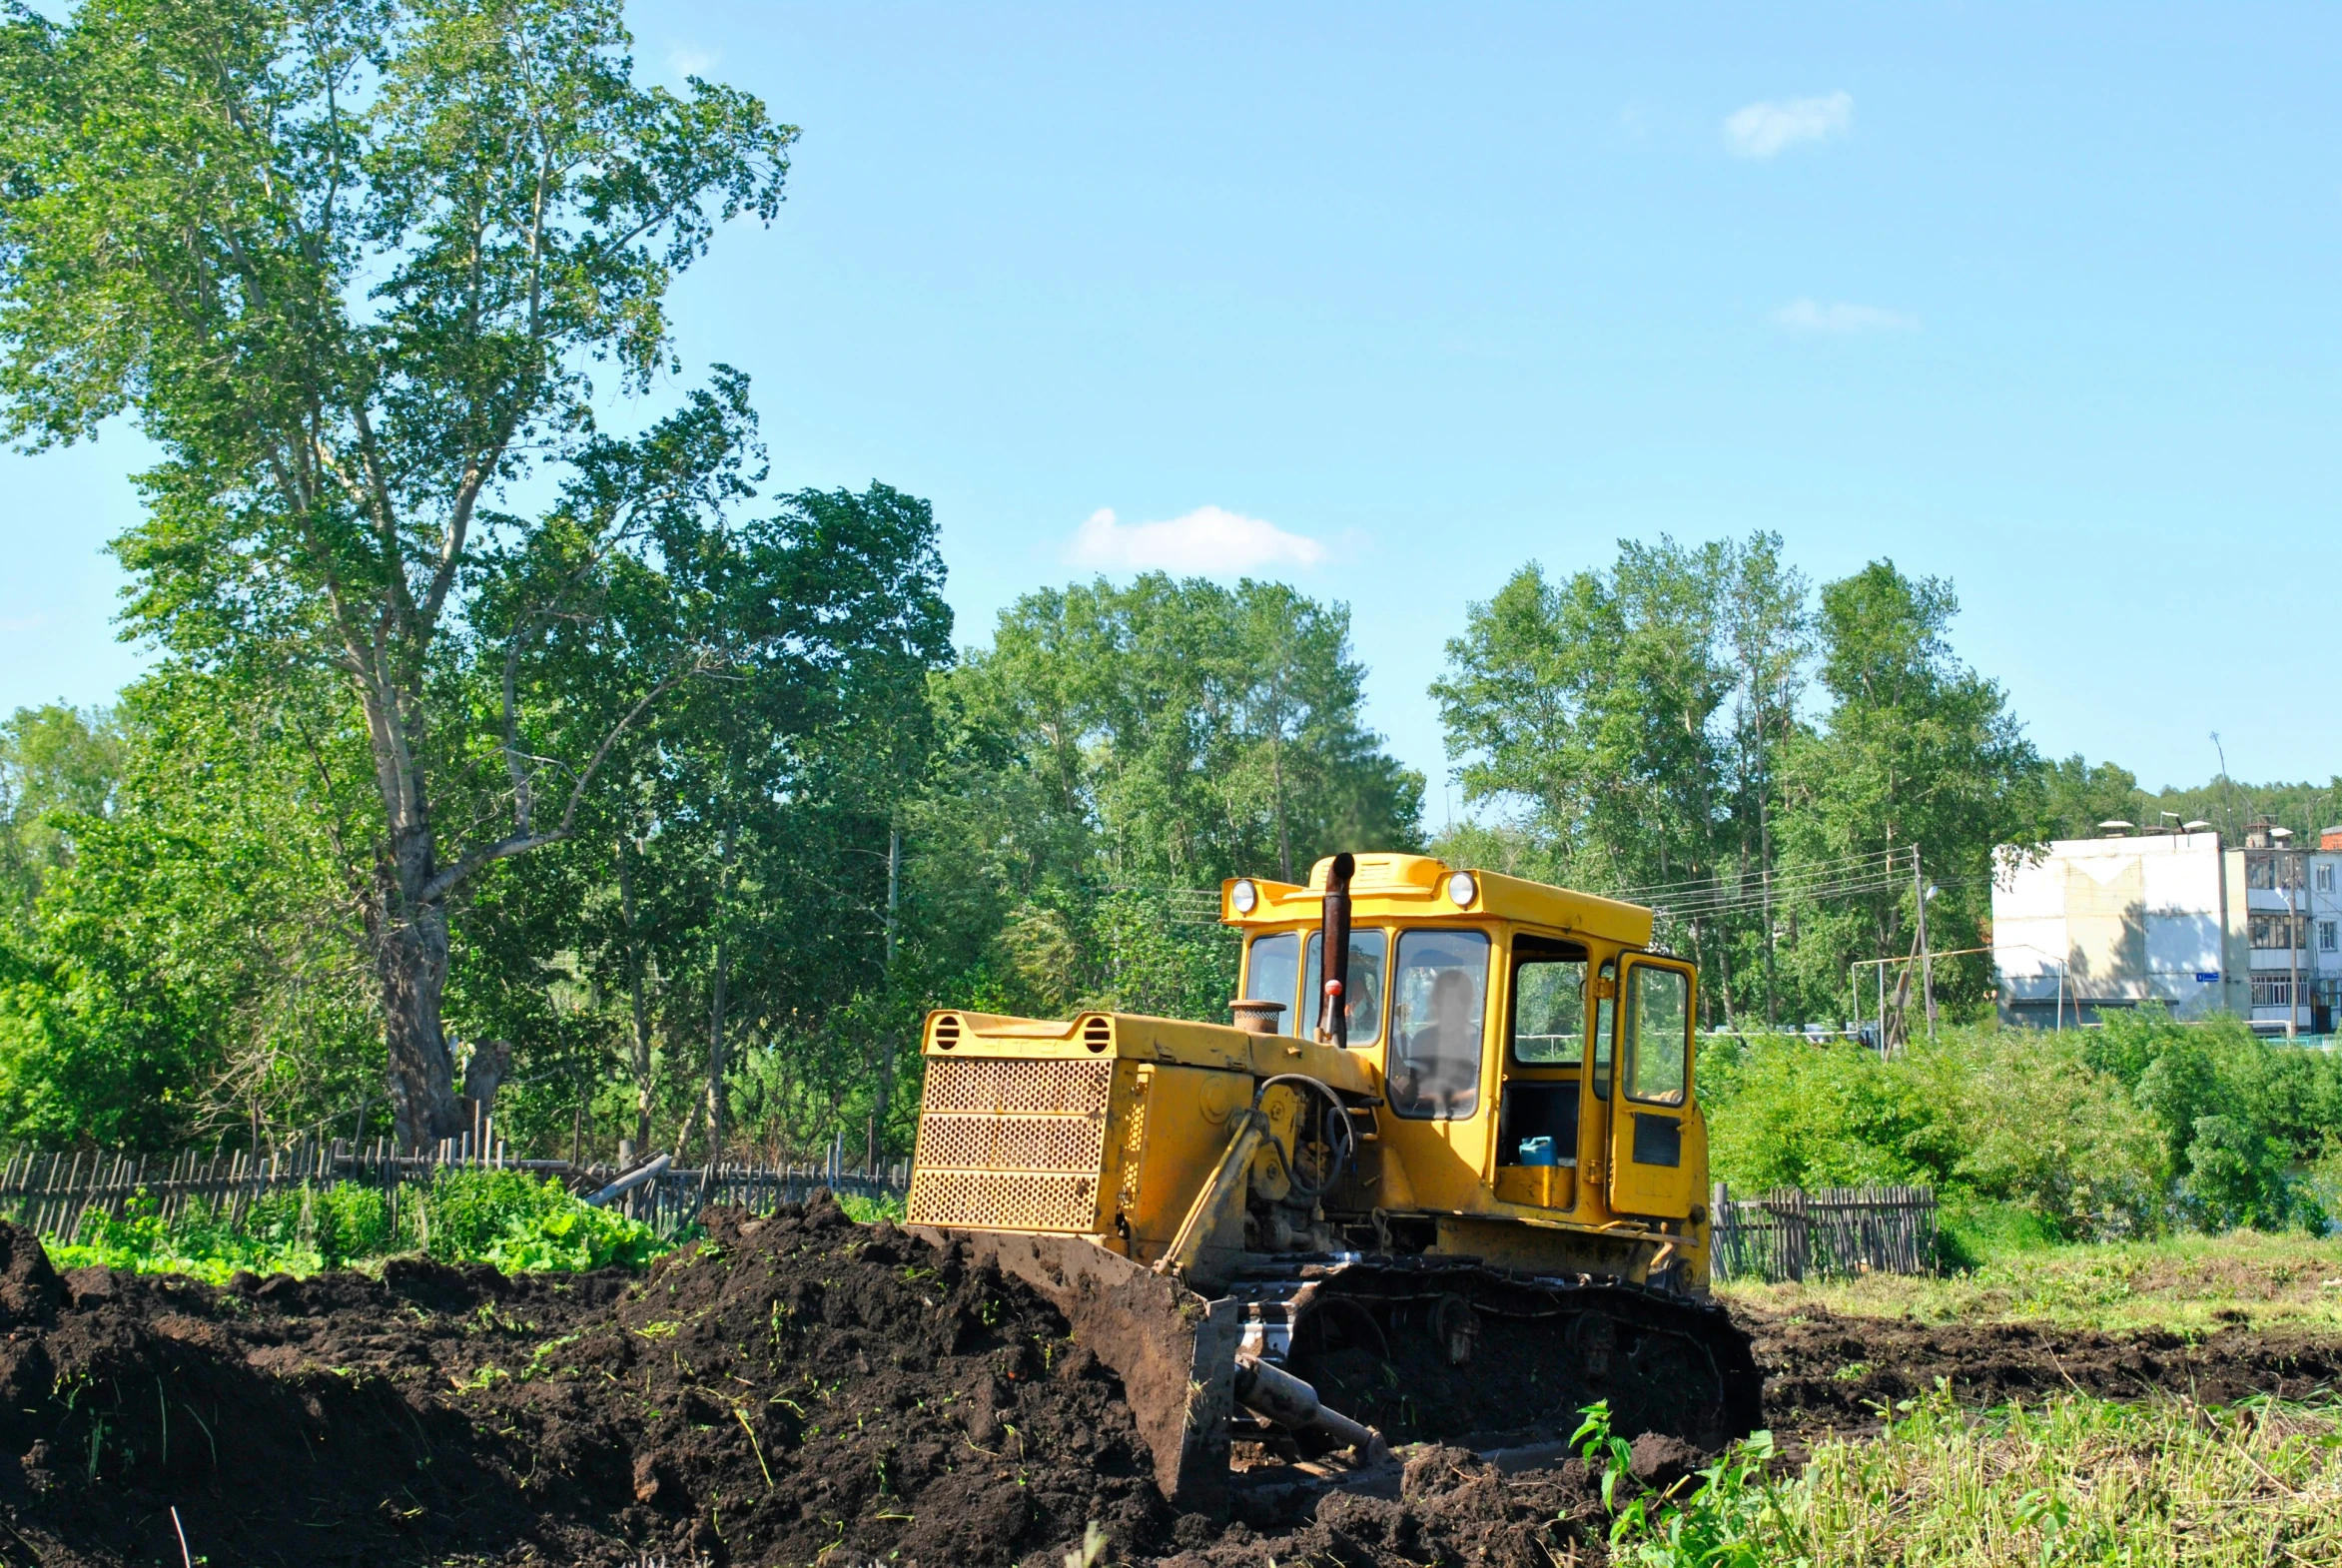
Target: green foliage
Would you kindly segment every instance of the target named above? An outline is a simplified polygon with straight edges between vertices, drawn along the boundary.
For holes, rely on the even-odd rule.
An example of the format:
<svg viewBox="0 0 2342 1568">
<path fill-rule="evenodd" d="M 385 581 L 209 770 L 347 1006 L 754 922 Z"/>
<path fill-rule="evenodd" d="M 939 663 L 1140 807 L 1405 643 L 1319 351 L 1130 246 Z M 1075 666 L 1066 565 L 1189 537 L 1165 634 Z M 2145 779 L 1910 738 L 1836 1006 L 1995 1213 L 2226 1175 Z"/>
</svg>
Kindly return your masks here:
<svg viewBox="0 0 2342 1568">
<path fill-rule="evenodd" d="M 112 773 L 98 812 L 48 815 L 74 848 L 47 873 L 29 923 L 0 937 L 0 1128 L 15 1139 L 156 1149 L 233 1130 L 294 1134 L 379 1084 L 379 1037 L 355 891 L 365 873 L 350 853 L 360 798 L 325 787 L 334 765 L 363 765 L 364 738 L 336 725 L 334 696 L 286 688 L 260 701 L 232 680 L 171 663 L 126 690 L 110 724 Z"/>
<path fill-rule="evenodd" d="M 2342 1478 L 2342 1414 L 2332 1404 L 2294 1405 L 2259 1399 L 2224 1409 L 2166 1397 L 2131 1404 L 2074 1395 L 1977 1413 L 1963 1409 L 1945 1388 L 1900 1403 L 1877 1441 L 1832 1438 L 1817 1444 L 1803 1476 L 1772 1485 L 1781 1503 L 1764 1540 L 1769 1561 L 1853 1566 L 1924 1562 L 1957 1568 L 2025 1562 L 2076 1568 L 2244 1567 L 2276 1561 L 2320 1562 L 2342 1555 L 2342 1525 L 2322 1499 Z"/>
<path fill-rule="evenodd" d="M 1177 1018 L 1214 1019 L 1223 1017 L 1228 1000 L 1235 995 L 1240 949 L 1235 934 L 1216 924 L 1216 909 L 1207 917 L 1173 910 L 1163 893 L 1120 889 L 1101 900 L 1093 918 L 1104 960 L 1102 982 L 1091 1004 L 1122 1011 Z"/>
<path fill-rule="evenodd" d="M 1316 857 L 1340 848 L 1415 848 L 1422 782 L 1396 765 L 1362 723 L 1362 673 L 1348 645 L 1348 612 L 1278 585 L 1146 575 L 1125 587 L 1102 581 L 1029 595 L 1004 612 L 992 642 L 935 684 L 941 748 L 927 788 L 907 808 L 906 947 L 898 952 L 898 986 L 936 1002 L 1049 1018 L 1090 1006 L 1222 1020 L 1235 975 L 1235 941 L 1216 922 L 1216 883 L 1234 874 L 1304 877 Z"/>
<path fill-rule="evenodd" d="M 1948 580 L 1910 577 L 1885 560 L 1820 590 L 1818 680 L 1833 704 L 1818 729 L 1795 738 L 1786 750 L 1779 836 L 1785 865 L 1847 865 L 1848 858 L 1920 847 L 1942 893 L 1928 908 L 1931 943 L 1938 950 L 1973 949 L 1989 914 L 1990 858 L 1996 846 L 2028 837 L 2038 816 L 2040 759 L 2005 706 L 2002 689 L 1955 658 L 1948 637 L 1957 600 Z M 1910 952 L 1918 910 L 1907 862 L 1903 877 L 1827 899 L 1803 890 L 1789 898 L 1786 920 L 1797 932 L 1790 959 L 1807 1016 L 1840 1012 L 1850 961 Z M 1973 956 L 1935 966 L 1937 990 L 1946 998 L 1980 997 L 1989 989 L 1988 966 Z M 1807 879 L 1802 887 L 1829 886 L 1827 879 Z"/>
<path fill-rule="evenodd" d="M 1955 659 L 1947 636 L 1956 604 L 1948 582 L 1906 576 L 1885 560 L 1812 593 L 1769 534 L 1738 542 L 1621 544 L 1614 564 L 1555 581 L 1530 564 L 1470 611 L 1466 634 L 1448 643 L 1448 673 L 1433 686 L 1467 800 L 1496 807 L 1497 820 L 1463 826 L 1446 847 L 1461 858 L 1661 905 L 1658 937 L 1701 963 L 1711 1017 L 1843 1018 L 1849 961 L 1904 954 L 1917 911 L 1908 853 L 1920 844 L 1942 892 L 1929 911 L 1937 950 L 1970 948 L 1988 909 L 1989 855 L 1995 845 L 2027 837 L 2040 813 L 2041 766 L 1994 685 Z M 1941 996 L 1957 1004 L 1986 994 L 1985 966 L 1955 958 L 1936 967 Z M 1800 715 L 1809 684 L 1830 699 L 1813 721 Z"/>
<path fill-rule="evenodd" d="M 1777 1285 L 1737 1279 L 1723 1286 L 1734 1302 L 1790 1318 L 1814 1310 L 1932 1323 L 2037 1322 L 2107 1333 L 2166 1333 L 2195 1337 L 2243 1322 L 2327 1335 L 2342 1329 L 2342 1238 L 2312 1236 L 2299 1229 L 2279 1232 L 2232 1230 L 2215 1236 L 2184 1229 L 2152 1238 L 2062 1246 L 2032 1215 L 2014 1205 L 1961 1205 L 1947 1212 L 1967 1252 L 1957 1268 L 1925 1276 L 1872 1272 Z"/>
<path fill-rule="evenodd" d="M 369 796 L 360 859 L 402 1136 L 412 1144 L 456 1121 L 439 1011 L 447 973 L 449 900 L 495 862 L 568 839 L 617 739 L 661 697 L 704 675 L 821 658 L 780 624 L 830 606 L 738 581 L 727 514 L 760 476 L 744 379 L 724 370 L 634 440 L 598 428 L 594 365 L 637 393 L 677 368 L 663 306 L 670 283 L 735 215 L 776 215 L 793 135 L 748 94 L 694 79 L 682 95 L 636 85 L 618 7 L 604 3 L 501 7 L 334 0 L 290 10 L 249 0 L 127 0 L 52 19 L 12 5 L 0 26 L 0 431 L 40 447 L 86 437 L 127 411 L 163 453 L 141 478 L 148 514 L 115 544 L 136 585 L 127 618 L 188 668 L 233 679 L 232 698 L 324 684 L 340 696 L 339 727 L 370 737 L 357 766 L 324 782 Z M 555 498 L 533 519 L 504 509 L 515 481 L 541 475 Z"/>
<path fill-rule="evenodd" d="M 2139 822 L 2204 820 L 2213 824 L 2232 845 L 2241 841 L 2247 825 L 2262 820 L 2294 830 L 2298 843 L 2315 843 L 2321 830 L 2342 823 L 2342 774 L 2331 775 L 2324 786 L 2308 782 L 2251 785 L 2228 778 L 2223 761 L 2220 773 L 2203 786 L 2166 787 L 2152 796 L 2142 796 L 2137 815 L 2125 812 L 2115 814 Z"/>
<path fill-rule="evenodd" d="M 110 811 L 125 764 L 125 739 L 109 709 L 81 710 L 57 704 L 19 709 L 0 729 L 0 918 L 12 925 L 28 924 L 43 886 L 73 860 L 72 821 L 103 818 Z"/>
<path fill-rule="evenodd" d="M 1762 601 L 1755 589 L 1779 542 L 1760 535 L 1743 545 L 1621 542 L 1615 565 L 1552 582 L 1535 563 L 1516 572 L 1490 601 L 1470 607 L 1466 634 L 1448 643 L 1448 674 L 1433 685 L 1467 801 L 1503 803 L 1523 812 L 1557 874 L 1587 887 L 1618 888 L 1713 877 L 1738 846 L 1740 824 L 1729 813 L 1743 797 L 1753 813 L 1764 768 L 1761 759 L 1735 754 L 1726 716 L 1736 688 L 1761 702 L 1774 694 L 1762 673 L 1749 685 L 1731 655 Z M 1795 638 L 1798 612 L 1792 608 L 1770 637 Z"/>
<path fill-rule="evenodd" d="M 858 1223 L 873 1224 L 882 1219 L 902 1221 L 906 1212 L 905 1198 L 893 1195 L 882 1198 L 871 1198 L 849 1193 L 842 1193 L 838 1195 L 839 1204 L 847 1214 Z"/>
<path fill-rule="evenodd" d="M 2342 1525 L 2324 1499 L 2342 1479 L 2342 1408 L 2258 1400 L 2225 1410 L 2167 1398 L 2128 1404 L 2078 1396 L 1970 1413 L 1944 1386 L 1896 1405 L 1878 1438 L 1823 1438 L 1800 1473 L 1774 1477 L 1769 1433 L 1732 1446 L 1696 1478 L 1664 1496 L 1632 1495 L 1624 1444 L 1610 1435 L 1606 1409 L 1591 1406 L 1579 1435 L 1611 1513 L 1609 1561 L 1644 1568 L 1748 1568 L 1777 1563 L 1843 1568 L 1922 1562 L 1963 1568 L 2023 1562 L 2101 1568 L 2240 1568 L 2272 1561 L 2327 1561 L 2342 1553 Z"/>
<path fill-rule="evenodd" d="M 239 1220 L 227 1205 L 191 1204 L 165 1222 L 152 1198 L 134 1197 L 120 1219 L 93 1209 L 76 1236 L 44 1238 L 58 1267 L 96 1263 L 143 1272 L 177 1272 L 220 1284 L 240 1270 L 308 1274 L 416 1250 L 447 1262 L 487 1262 L 508 1272 L 643 1265 L 672 1245 L 639 1221 L 576 1201 L 557 1181 L 512 1172 L 449 1170 L 438 1172 L 429 1185 L 401 1189 L 395 1222 L 382 1188 L 350 1182 L 267 1194 L 250 1202 Z"/>
<path fill-rule="evenodd" d="M 1242 871 L 1295 879 L 1320 855 L 1351 847 L 1411 847 L 1417 840 L 1422 780 L 1396 765 L 1361 722 L 1363 668 L 1350 653 L 1348 608 L 1314 602 L 1284 585 L 1243 580 L 1232 590 L 1203 579 L 1149 573 L 1122 587 L 1104 580 L 1030 594 L 1003 612 L 990 649 L 975 652 L 950 678 L 950 699 L 997 758 L 1007 761 L 1050 821 L 1030 848 L 1076 854 L 1092 843 L 1108 882 L 1197 888 Z M 1077 861 L 1032 870 L 1088 870 Z"/>
<path fill-rule="evenodd" d="M 2325 1227 L 2326 1213 L 2290 1167 L 2342 1129 L 2333 1088 L 2340 1066 L 2328 1056 L 2259 1040 L 2240 1025 L 2184 1026 L 2145 1012 L 2092 1031 L 2043 1032 L 1975 1027 L 1946 1030 L 1887 1061 L 1862 1048 L 1779 1036 L 1710 1039 L 1699 1068 L 1716 1176 L 1740 1188 L 1904 1182 L 1933 1185 L 1944 1204 L 1949 1261 L 1966 1263 L 2033 1239 L 2072 1240 L 2150 1234 L 2173 1224 L 2199 1229 Z"/>
<path fill-rule="evenodd" d="M 1775 1487 L 1768 1474 L 1776 1450 L 1770 1430 L 1733 1442 L 1694 1478 L 1657 1495 L 1638 1492 L 1633 1478 L 1630 1445 L 1612 1432 L 1607 1401 L 1598 1401 L 1582 1410 L 1584 1419 L 1572 1438 L 1588 1468 L 1599 1476 L 1603 1506 L 1612 1516 L 1608 1545 L 1610 1562 L 1648 1568 L 1762 1568 L 1776 1560 L 1770 1550 L 1799 1517 L 1797 1488 Z"/>
<path fill-rule="evenodd" d="M 1795 1037 L 1757 1035 L 1749 1038 L 1713 1037 L 1702 1047 L 1698 1070 L 1701 1096 L 1710 1118 L 1711 1166 L 1717 1177 L 1745 1189 L 1925 1181 L 1947 1167 L 1942 1109 L 1925 1099 L 1921 1085 L 1871 1052 L 1854 1045 L 1811 1045 Z"/>
</svg>

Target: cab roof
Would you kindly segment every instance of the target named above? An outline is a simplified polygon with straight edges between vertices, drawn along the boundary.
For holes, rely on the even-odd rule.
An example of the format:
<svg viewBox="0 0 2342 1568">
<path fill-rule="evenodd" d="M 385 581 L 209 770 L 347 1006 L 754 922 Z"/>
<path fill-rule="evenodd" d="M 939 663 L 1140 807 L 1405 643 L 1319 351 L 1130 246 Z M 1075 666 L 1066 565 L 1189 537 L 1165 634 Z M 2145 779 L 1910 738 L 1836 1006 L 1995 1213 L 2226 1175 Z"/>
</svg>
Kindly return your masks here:
<svg viewBox="0 0 2342 1568">
<path fill-rule="evenodd" d="M 1397 853 L 1357 853 L 1350 887 L 1354 917 L 1457 921 L 1488 917 L 1616 942 L 1633 948 L 1649 945 L 1654 920 L 1650 909 L 1612 899 L 1468 867 L 1454 867 L 1434 857 Z M 1241 929 L 1318 922 L 1333 860 L 1329 856 L 1316 862 L 1304 887 L 1259 878 L 1226 880 L 1221 889 L 1221 922 Z M 1449 897 L 1448 880 L 1458 870 L 1470 871 L 1476 895 L 1468 904 L 1458 905 Z M 1249 880 L 1257 893 L 1257 902 L 1249 915 L 1236 913 L 1231 894 L 1237 882 Z"/>
</svg>

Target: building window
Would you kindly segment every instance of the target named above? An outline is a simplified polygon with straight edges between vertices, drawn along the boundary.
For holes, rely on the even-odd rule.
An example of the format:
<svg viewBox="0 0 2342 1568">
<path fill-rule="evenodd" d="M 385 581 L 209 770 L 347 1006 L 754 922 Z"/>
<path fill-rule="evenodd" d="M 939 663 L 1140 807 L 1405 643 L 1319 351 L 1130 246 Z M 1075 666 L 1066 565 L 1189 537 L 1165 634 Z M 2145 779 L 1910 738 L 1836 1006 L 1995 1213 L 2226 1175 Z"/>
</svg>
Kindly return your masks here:
<svg viewBox="0 0 2342 1568">
<path fill-rule="evenodd" d="M 2332 953 L 2337 951 L 2337 922 L 2333 920 L 2320 920 L 2317 927 L 2319 948 L 2321 952 Z"/>
<path fill-rule="evenodd" d="M 2316 890 L 2322 893 L 2332 893 L 2335 888 L 2335 868 L 2331 862 L 2322 862 L 2315 867 L 2315 882 Z"/>
<path fill-rule="evenodd" d="M 2251 981 L 2251 1005 L 2255 1007 L 2285 1007 L 2290 1003 L 2292 987 L 2290 979 L 2284 976 L 2256 977 Z"/>
<path fill-rule="evenodd" d="M 2305 916 L 2255 912 L 2248 915 L 2248 937 L 2251 948 L 2258 950 L 2282 950 L 2288 947 L 2306 948 L 2307 921 Z M 2288 944 L 2288 932 L 2292 938 Z"/>
<path fill-rule="evenodd" d="M 2300 852 L 2247 852 L 2245 863 L 2246 884 L 2249 889 L 2272 890 L 2290 887 L 2298 890 L 2304 886 L 2304 858 Z"/>
</svg>

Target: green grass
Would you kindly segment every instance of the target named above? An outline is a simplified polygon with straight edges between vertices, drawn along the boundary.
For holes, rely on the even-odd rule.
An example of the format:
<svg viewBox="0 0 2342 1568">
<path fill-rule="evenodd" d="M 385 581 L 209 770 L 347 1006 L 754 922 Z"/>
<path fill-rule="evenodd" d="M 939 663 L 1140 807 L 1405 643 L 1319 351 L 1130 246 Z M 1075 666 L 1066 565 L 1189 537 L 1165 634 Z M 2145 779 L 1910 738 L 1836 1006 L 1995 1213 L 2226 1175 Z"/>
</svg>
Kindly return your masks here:
<svg viewBox="0 0 2342 1568">
<path fill-rule="evenodd" d="M 584 1269 L 614 1264 L 641 1265 L 672 1246 L 648 1226 L 610 1210 L 586 1206 L 553 1180 L 510 1171 L 440 1171 L 429 1184 L 401 1188 L 395 1217 L 380 1187 L 349 1183 L 268 1194 L 249 1204 L 238 1222 L 224 1205 L 192 1204 L 165 1223 L 151 1198 L 134 1198 L 120 1219 L 93 1210 L 73 1237 L 44 1236 L 44 1245 L 60 1269 L 95 1263 L 133 1271 L 182 1273 L 218 1285 L 240 1270 L 302 1274 L 374 1263 L 392 1255 L 420 1253 L 448 1262 L 487 1262 L 507 1271 Z"/>
<path fill-rule="evenodd" d="M 875 1198 L 842 1192 L 837 1199 L 845 1212 L 858 1223 L 872 1224 L 883 1218 L 900 1223 L 906 1216 L 906 1199 L 902 1194 Z"/>
<path fill-rule="evenodd" d="M 1904 1405 L 1877 1440 L 1823 1440 L 1796 1477 L 1767 1475 L 1768 1438 L 1721 1460 L 1664 1508 L 1621 1501 L 1612 1525 L 1612 1561 L 1647 1568 L 1754 1568 L 1769 1563 L 1841 1568 L 1923 1563 L 1945 1568 L 2029 1564 L 2116 1568 L 2335 1563 L 2342 1555 L 2342 1407 L 2258 1401 L 2223 1410 L 2171 1398 L 2130 1405 L 2077 1396 L 1977 1413 L 1965 1411 L 1941 1392 Z"/>
<path fill-rule="evenodd" d="M 1968 1270 L 1936 1277 L 1875 1274 L 1801 1284 L 1726 1283 L 1717 1290 L 1723 1300 L 1790 1314 L 1811 1307 L 1862 1315 L 1910 1318 L 1926 1322 L 2031 1320 L 2110 1331 L 2156 1328 L 2195 1333 L 2238 1322 L 2260 1326 L 2287 1324 L 2342 1332 L 2342 1240 L 2238 1230 L 2219 1236 L 2182 1234 L 2152 1241 L 2062 1245 L 2003 1252 Z"/>
</svg>

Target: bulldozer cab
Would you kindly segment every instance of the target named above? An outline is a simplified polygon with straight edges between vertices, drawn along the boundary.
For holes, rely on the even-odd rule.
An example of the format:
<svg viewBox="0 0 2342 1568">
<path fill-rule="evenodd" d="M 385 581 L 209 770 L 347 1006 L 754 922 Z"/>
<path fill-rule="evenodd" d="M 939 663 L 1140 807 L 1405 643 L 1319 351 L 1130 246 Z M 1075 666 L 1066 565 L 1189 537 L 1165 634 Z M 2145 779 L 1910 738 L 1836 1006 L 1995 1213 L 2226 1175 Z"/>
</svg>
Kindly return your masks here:
<svg viewBox="0 0 2342 1568">
<path fill-rule="evenodd" d="M 1347 963 L 1338 994 L 1342 1044 L 1378 1069 L 1388 1116 L 1381 1121 L 1382 1169 L 1372 1173 L 1377 1208 L 1417 1206 L 1454 1215 L 1551 1219 L 1600 1226 L 1623 1219 L 1686 1220 L 1705 1185 L 1705 1140 L 1694 1097 L 1692 1041 L 1698 977 L 1688 964 L 1648 951 L 1652 917 L 1637 907 L 1409 855 L 1356 856 L 1348 884 Z M 1324 904 L 1335 876 L 1328 860 L 1304 887 L 1235 879 L 1223 891 L 1223 919 L 1245 932 L 1241 997 L 1276 1017 L 1275 1033 L 1325 1043 L 1335 1035 L 1326 988 Z"/>
</svg>

